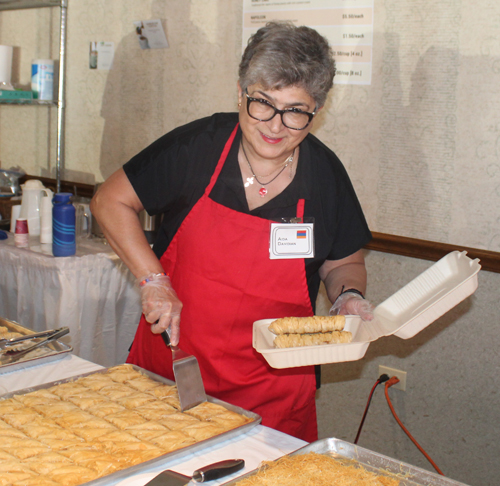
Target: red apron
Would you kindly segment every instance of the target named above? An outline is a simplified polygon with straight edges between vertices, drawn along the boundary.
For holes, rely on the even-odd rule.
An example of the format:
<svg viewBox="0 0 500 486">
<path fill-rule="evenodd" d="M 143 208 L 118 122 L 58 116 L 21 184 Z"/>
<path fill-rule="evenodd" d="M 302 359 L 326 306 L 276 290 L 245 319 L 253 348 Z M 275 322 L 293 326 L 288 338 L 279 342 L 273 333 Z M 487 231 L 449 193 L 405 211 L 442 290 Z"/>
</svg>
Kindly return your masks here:
<svg viewBox="0 0 500 486">
<path fill-rule="evenodd" d="M 207 394 L 261 415 L 263 424 L 310 442 L 317 440 L 317 429 L 315 399 L 315 375 L 313 366 L 278 370 L 270 367 L 265 360 L 252 346 L 252 326 L 254 321 L 265 318 L 314 315 L 309 296 L 303 259 L 273 260 L 269 258 L 270 221 L 230 209 L 213 201 L 209 195 L 219 175 L 237 131 L 237 126 L 227 142 L 211 180 L 203 195 L 184 220 L 161 259 L 164 270 L 170 274 L 173 286 L 182 302 L 180 348 L 194 355 L 198 359 Z M 160 336 L 151 332 L 149 323 L 142 317 L 127 361 L 173 380 L 171 353 Z M 304 200 L 299 200 L 298 217 L 303 215 Z"/>
</svg>

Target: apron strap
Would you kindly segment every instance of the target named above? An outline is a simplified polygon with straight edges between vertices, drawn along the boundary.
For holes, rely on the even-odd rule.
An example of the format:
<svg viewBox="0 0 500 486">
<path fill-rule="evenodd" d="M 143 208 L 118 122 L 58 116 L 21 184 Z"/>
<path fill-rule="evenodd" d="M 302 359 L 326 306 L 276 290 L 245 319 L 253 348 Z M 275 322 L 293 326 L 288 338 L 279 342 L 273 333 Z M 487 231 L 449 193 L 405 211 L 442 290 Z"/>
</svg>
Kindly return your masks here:
<svg viewBox="0 0 500 486">
<path fill-rule="evenodd" d="M 239 126 L 239 122 L 238 122 L 226 143 L 215 170 L 212 176 L 209 184 L 206 188 L 205 193 L 208 196 L 215 184 L 224 164 L 228 154 L 230 150 L 235 137 Z"/>
<path fill-rule="evenodd" d="M 302 220 L 304 215 L 305 199 L 299 199 L 298 203 L 297 204 L 297 211 L 296 216 Z"/>
</svg>

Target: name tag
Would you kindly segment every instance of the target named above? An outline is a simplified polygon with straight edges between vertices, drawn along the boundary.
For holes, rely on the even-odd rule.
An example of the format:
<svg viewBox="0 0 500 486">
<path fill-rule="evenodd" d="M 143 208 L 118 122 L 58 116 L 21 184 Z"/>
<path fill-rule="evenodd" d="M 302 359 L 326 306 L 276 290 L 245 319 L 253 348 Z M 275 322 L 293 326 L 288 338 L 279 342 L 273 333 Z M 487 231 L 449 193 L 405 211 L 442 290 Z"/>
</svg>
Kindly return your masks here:
<svg viewBox="0 0 500 486">
<path fill-rule="evenodd" d="M 270 240 L 270 259 L 314 258 L 314 240 L 313 223 L 288 224 L 276 223 L 271 223 Z"/>
</svg>

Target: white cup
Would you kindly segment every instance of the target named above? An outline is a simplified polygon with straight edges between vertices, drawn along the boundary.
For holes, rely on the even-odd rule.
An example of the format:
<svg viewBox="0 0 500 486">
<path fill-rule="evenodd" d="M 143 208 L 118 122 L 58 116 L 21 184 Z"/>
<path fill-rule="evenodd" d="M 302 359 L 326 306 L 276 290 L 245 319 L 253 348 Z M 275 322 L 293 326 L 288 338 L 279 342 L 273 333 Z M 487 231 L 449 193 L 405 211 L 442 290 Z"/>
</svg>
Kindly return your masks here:
<svg viewBox="0 0 500 486">
<path fill-rule="evenodd" d="M 40 217 L 40 244 L 47 244 L 52 243 L 53 239 L 52 214 L 52 198 L 47 196 L 41 198 Z"/>
<path fill-rule="evenodd" d="M 10 231 L 10 233 L 15 233 L 16 220 L 19 218 L 20 211 L 21 209 L 21 205 L 15 205 L 11 207 Z"/>
</svg>

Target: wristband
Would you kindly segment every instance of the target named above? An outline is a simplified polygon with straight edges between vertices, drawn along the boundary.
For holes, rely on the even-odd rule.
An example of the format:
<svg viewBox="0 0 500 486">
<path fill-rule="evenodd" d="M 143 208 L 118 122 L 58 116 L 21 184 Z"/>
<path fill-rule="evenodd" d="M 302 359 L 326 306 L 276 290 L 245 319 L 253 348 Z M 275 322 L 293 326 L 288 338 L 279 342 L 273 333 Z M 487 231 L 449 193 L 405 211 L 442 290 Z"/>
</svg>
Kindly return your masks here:
<svg viewBox="0 0 500 486">
<path fill-rule="evenodd" d="M 159 277 L 168 276 L 168 274 L 164 272 L 160 272 L 162 273 L 151 274 L 139 282 L 139 286 L 141 287 L 145 285 L 147 283 L 154 280 Z"/>
<path fill-rule="evenodd" d="M 335 300 L 335 302 L 337 301 L 339 297 L 345 293 L 354 293 L 360 295 L 364 300 L 365 298 L 362 292 L 354 288 L 348 289 L 345 290 L 345 286 L 342 286 L 341 292 Z"/>
</svg>

